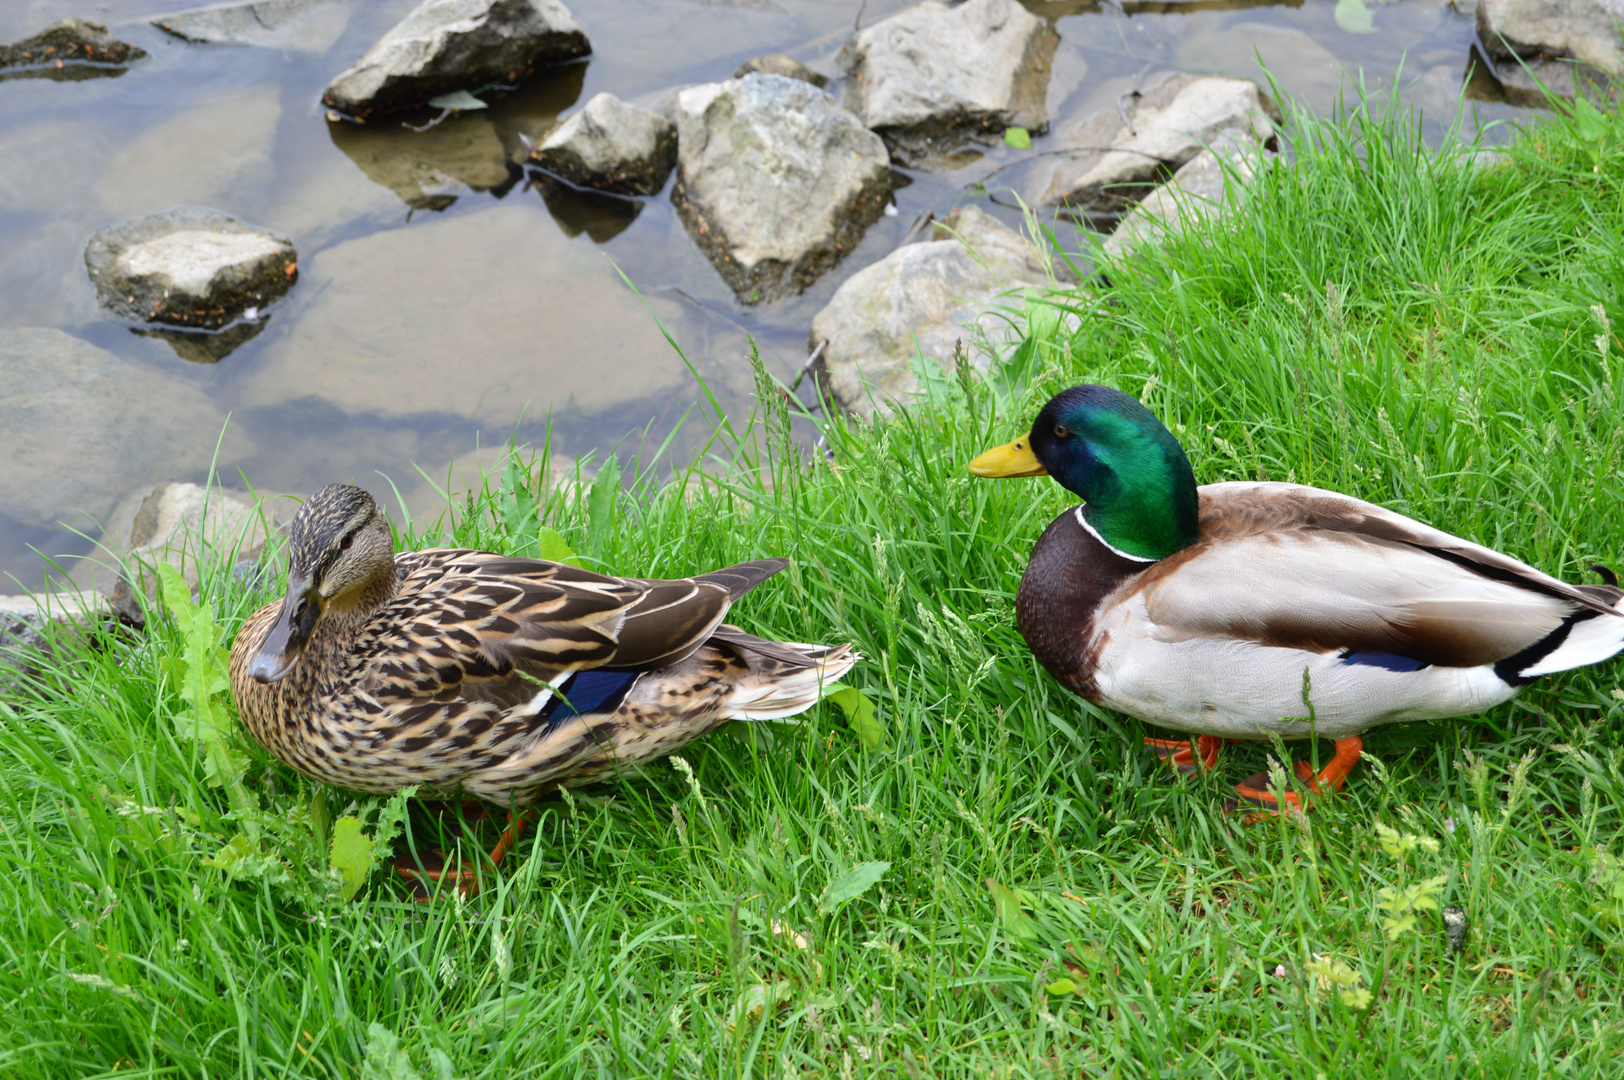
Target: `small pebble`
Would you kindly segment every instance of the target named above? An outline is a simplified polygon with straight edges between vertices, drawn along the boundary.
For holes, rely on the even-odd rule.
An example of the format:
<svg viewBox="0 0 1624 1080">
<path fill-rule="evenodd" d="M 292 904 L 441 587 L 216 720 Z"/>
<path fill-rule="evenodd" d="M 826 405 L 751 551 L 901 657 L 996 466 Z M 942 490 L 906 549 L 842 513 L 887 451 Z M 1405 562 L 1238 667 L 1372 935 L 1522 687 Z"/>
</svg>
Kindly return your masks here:
<svg viewBox="0 0 1624 1080">
<path fill-rule="evenodd" d="M 1446 905 L 1440 910 L 1447 936 L 1447 950 L 1451 955 L 1460 953 L 1464 949 L 1470 928 L 1470 922 L 1464 909 L 1457 905 Z"/>
</svg>

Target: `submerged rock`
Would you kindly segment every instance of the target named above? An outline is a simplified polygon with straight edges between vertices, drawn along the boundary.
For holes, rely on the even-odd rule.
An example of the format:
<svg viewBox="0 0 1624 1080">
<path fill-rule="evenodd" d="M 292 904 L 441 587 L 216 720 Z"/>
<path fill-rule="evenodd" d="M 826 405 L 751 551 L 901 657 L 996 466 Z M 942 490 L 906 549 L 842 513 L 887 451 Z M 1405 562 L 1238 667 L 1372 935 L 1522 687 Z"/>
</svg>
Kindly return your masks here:
<svg viewBox="0 0 1624 1080">
<path fill-rule="evenodd" d="M 290 240 L 208 209 L 183 207 L 104 227 L 91 236 L 84 259 L 101 304 L 119 317 L 214 331 L 242 317 L 250 308 L 260 311 L 288 291 L 297 275 L 297 255 Z"/>
<path fill-rule="evenodd" d="M 348 25 L 356 0 L 246 0 L 167 14 L 150 19 L 153 26 L 189 43 L 258 46 L 312 53 L 324 53 L 336 43 Z"/>
<path fill-rule="evenodd" d="M 1478 34 L 1507 100 L 1516 105 L 1541 105 L 1546 99 L 1539 82 L 1557 95 L 1570 98 L 1591 87 L 1604 93 L 1615 85 L 1624 85 L 1624 53 L 1619 26 L 1624 20 L 1624 0 L 1480 0 L 1476 10 Z"/>
<path fill-rule="evenodd" d="M 1223 212 L 1228 206 L 1232 181 L 1244 185 L 1268 162 L 1277 156 L 1245 136 L 1232 130 L 1225 130 L 1216 137 L 1210 146 L 1180 168 L 1171 179 L 1133 207 L 1102 246 L 1107 255 L 1117 257 L 1155 239 L 1159 233 Z"/>
<path fill-rule="evenodd" d="M 474 90 L 491 83 L 513 84 L 533 72 L 536 67 L 580 58 L 591 52 L 589 41 L 568 9 L 558 0 L 426 0 L 387 33 L 353 66 L 336 77 L 321 98 L 326 105 L 361 121 L 379 113 L 422 106 L 434 96 L 456 90 Z"/>
<path fill-rule="evenodd" d="M 664 186 L 677 160 L 677 131 L 671 121 L 651 111 L 624 102 L 610 93 L 599 93 L 544 140 L 531 154 L 531 161 L 575 185 L 620 195 L 656 195 Z"/>
<path fill-rule="evenodd" d="M 7 514 L 25 523 L 44 524 L 59 520 L 80 528 L 107 521 L 116 499 L 157 472 L 194 473 L 208 467 L 226 415 L 208 396 L 188 382 L 152 366 L 127 361 L 58 329 L 0 330 L 0 461 L 0 502 Z M 227 432 L 224 460 L 236 460 L 246 449 L 235 426 Z"/>
<path fill-rule="evenodd" d="M 1159 183 L 1198 155 L 1224 131 L 1233 131 L 1260 145 L 1271 139 L 1281 118 L 1278 108 L 1251 80 L 1200 76 L 1178 73 L 1155 82 L 1119 110 L 1100 110 L 1061 136 L 1060 149 L 1067 152 L 1028 188 L 1028 200 L 1040 204 L 1064 202 L 1075 212 L 1108 217 L 1121 215 Z"/>
<path fill-rule="evenodd" d="M 1015 125 L 1036 133 L 1047 129 L 1046 93 L 1058 38 L 1051 26 L 1013 0 L 970 0 L 953 8 L 938 0 L 928 0 L 860 31 L 843 47 L 836 64 L 849 82 L 843 103 L 869 127 L 881 134 L 902 159 L 947 153 L 969 138 L 988 139 Z"/>
<path fill-rule="evenodd" d="M 777 75 L 810 83 L 820 88 L 826 87 L 829 81 L 827 77 L 815 71 L 800 61 L 783 54 L 769 54 L 752 58 L 742 63 L 735 72 L 733 78 L 739 79 L 753 73 Z"/>
<path fill-rule="evenodd" d="M 839 262 L 857 246 L 869 225 L 882 216 L 892 183 L 888 157 L 882 140 L 815 86 L 780 76 L 752 74 L 745 78 L 687 88 L 676 98 L 679 172 L 672 198 L 688 231 L 742 300 L 752 303 L 795 294 Z"/>
<path fill-rule="evenodd" d="M 124 564 L 109 600 L 112 612 L 123 622 L 136 626 L 144 625 L 143 597 L 148 604 L 157 597 L 159 563 L 169 563 L 179 571 L 189 587 L 196 590 L 203 568 L 227 569 L 240 575 L 254 573 L 269 535 L 291 518 L 295 505 L 289 500 L 266 501 L 263 512 L 250 495 L 188 483 L 166 483 L 143 489 L 123 501 L 103 542 Z"/>
<path fill-rule="evenodd" d="M 973 336 L 967 325 L 985 320 L 984 329 L 992 330 L 1002 319 L 992 311 L 995 299 L 1013 287 L 1050 285 L 1052 278 L 1046 261 L 1025 238 L 974 207 L 962 207 L 936 227 L 931 241 L 906 245 L 846 280 L 814 320 L 808 346 L 814 349 L 826 340 L 819 377 L 830 396 L 845 409 L 864 417 L 888 410 L 888 401 L 904 401 L 919 389 L 912 365 L 916 350 L 951 371 L 956 342 Z"/>
<path fill-rule="evenodd" d="M 510 166 L 510 155 L 487 112 L 469 112 L 451 117 L 425 131 L 414 131 L 400 124 L 358 125 L 337 121 L 327 124 L 331 139 L 372 181 L 395 192 L 413 210 L 442 210 L 456 201 L 459 186 L 479 191 L 506 190 L 517 177 L 520 170 Z"/>
<path fill-rule="evenodd" d="M 123 66 L 147 56 L 146 51 L 113 37 L 105 26 L 75 18 L 64 18 L 30 38 L 8 45 L 0 45 L 0 78 L 23 77 L 74 79 L 123 74 Z"/>
</svg>

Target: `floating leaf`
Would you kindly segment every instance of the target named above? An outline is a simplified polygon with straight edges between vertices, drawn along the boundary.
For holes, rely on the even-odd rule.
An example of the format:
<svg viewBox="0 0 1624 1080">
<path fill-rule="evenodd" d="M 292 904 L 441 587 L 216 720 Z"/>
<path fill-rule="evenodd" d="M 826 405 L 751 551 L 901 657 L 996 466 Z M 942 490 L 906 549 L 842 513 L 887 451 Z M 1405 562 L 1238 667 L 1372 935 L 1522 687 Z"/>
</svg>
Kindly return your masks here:
<svg viewBox="0 0 1624 1080">
<path fill-rule="evenodd" d="M 843 710 L 850 726 L 864 747 L 873 750 L 883 748 L 885 740 L 885 730 L 877 717 L 876 706 L 869 697 L 853 687 L 840 687 L 830 692 L 826 692 L 825 697 Z"/>
<path fill-rule="evenodd" d="M 994 899 L 996 914 L 1006 933 L 1017 939 L 1030 940 L 1037 937 L 1037 931 L 1021 909 L 1021 900 L 1016 891 L 1002 885 L 992 878 L 987 878 L 984 883 Z"/>
<path fill-rule="evenodd" d="M 468 111 L 488 108 L 488 104 L 464 89 L 432 97 L 429 101 L 429 105 L 437 108 Z"/>
<path fill-rule="evenodd" d="M 1051 996 L 1059 996 L 1076 993 L 1077 985 L 1073 979 L 1063 977 L 1045 985 L 1045 992 Z"/>
<path fill-rule="evenodd" d="M 1016 149 L 1029 149 L 1032 145 L 1030 132 L 1025 127 L 1010 127 L 1005 129 L 1003 136 L 1005 143 L 1009 146 Z"/>
<path fill-rule="evenodd" d="M 820 913 L 829 914 L 861 895 L 879 881 L 889 869 L 891 864 L 887 861 L 876 861 L 857 864 L 830 881 L 819 901 Z"/>
<path fill-rule="evenodd" d="M 1346 32 L 1358 34 L 1368 34 L 1374 32 L 1373 17 L 1363 0 L 1338 0 L 1333 15 L 1338 26 Z"/>
<path fill-rule="evenodd" d="M 542 526 L 537 530 L 537 558 L 579 567 L 579 561 L 575 559 L 576 554 L 558 531 L 550 527 Z"/>
<path fill-rule="evenodd" d="M 329 863 L 340 872 L 342 879 L 341 896 L 346 901 L 353 899 L 360 889 L 372 867 L 372 841 L 362 830 L 360 819 L 354 816 L 344 816 L 334 823 Z"/>
</svg>

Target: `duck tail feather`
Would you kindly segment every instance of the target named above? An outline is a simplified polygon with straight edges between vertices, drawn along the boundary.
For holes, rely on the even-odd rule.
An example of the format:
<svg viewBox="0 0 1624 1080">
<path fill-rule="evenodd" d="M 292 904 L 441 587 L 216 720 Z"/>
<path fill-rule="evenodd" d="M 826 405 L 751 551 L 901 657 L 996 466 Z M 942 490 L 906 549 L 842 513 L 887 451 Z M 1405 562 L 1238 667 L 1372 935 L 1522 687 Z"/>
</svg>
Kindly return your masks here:
<svg viewBox="0 0 1624 1080">
<path fill-rule="evenodd" d="M 697 576 L 694 580 L 721 586 L 728 591 L 730 602 L 735 601 L 759 584 L 777 573 L 789 565 L 789 560 L 784 558 L 769 558 L 743 563 Z"/>
<path fill-rule="evenodd" d="M 819 700 L 825 688 L 839 679 L 862 658 L 850 645 L 827 647 L 772 641 L 775 651 L 789 654 L 794 659 L 787 662 L 761 651 L 750 657 L 750 671 L 738 680 L 722 708 L 730 718 L 751 721 L 780 719 L 796 715 L 809 708 Z"/>
<path fill-rule="evenodd" d="M 1602 662 L 1624 650 L 1624 602 L 1615 609 L 1615 616 L 1597 616 L 1576 620 L 1569 625 L 1567 634 L 1558 645 L 1517 674 L 1526 679 Z"/>
</svg>

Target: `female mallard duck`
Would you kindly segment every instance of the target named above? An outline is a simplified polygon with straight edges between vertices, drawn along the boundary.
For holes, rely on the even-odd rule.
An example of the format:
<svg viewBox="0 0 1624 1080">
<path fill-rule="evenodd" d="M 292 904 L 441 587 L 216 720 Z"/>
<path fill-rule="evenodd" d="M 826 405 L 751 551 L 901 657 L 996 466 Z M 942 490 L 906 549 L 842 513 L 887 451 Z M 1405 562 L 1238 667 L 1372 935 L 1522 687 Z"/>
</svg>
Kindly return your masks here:
<svg viewBox="0 0 1624 1080">
<path fill-rule="evenodd" d="M 291 523 L 288 595 L 253 614 L 236 637 L 230 663 L 231 684 L 246 728 L 275 757 L 311 779 L 358 792 L 387 794 L 415 784 L 438 792 L 461 792 L 507 808 L 522 807 L 551 790 L 599 780 L 673 752 L 733 719 L 777 719 L 801 713 L 860 658 L 849 646 L 825 647 L 763 640 L 722 622 L 732 602 L 788 564 L 783 558 L 758 560 L 684 580 L 619 579 L 548 561 L 451 548 L 393 554 L 390 524 L 370 496 L 358 487 L 334 484 L 309 497 Z M 491 857 L 498 862 L 524 822 L 515 817 Z M 423 874 L 473 884 L 471 869 Z"/>
<path fill-rule="evenodd" d="M 1132 397 L 1107 387 L 1086 384 L 1062 392 L 1042 409 L 1029 435 L 976 457 L 969 471 L 984 477 L 1050 476 L 1084 501 L 1049 524 L 1034 549 L 1017 597 L 1017 627 L 1039 661 L 1060 682 L 1087 699 L 1146 721 L 1200 736 L 1198 746 L 1147 739 L 1189 769 L 1197 756 L 1210 769 L 1224 739 L 1328 737 L 1337 740 L 1335 757 L 1320 773 L 1299 762 L 1297 773 L 1314 791 L 1339 787 L 1361 754 L 1361 732 L 1380 724 L 1474 714 L 1506 700 L 1538 676 L 1607 660 L 1624 648 L 1624 596 L 1611 572 L 1600 569 L 1609 584 L 1572 586 L 1501 554 L 1352 497 L 1296 484 L 1233 482 L 1197 487 L 1186 454 L 1169 430 Z M 1256 777 L 1238 790 L 1249 802 L 1275 803 Z"/>
</svg>

